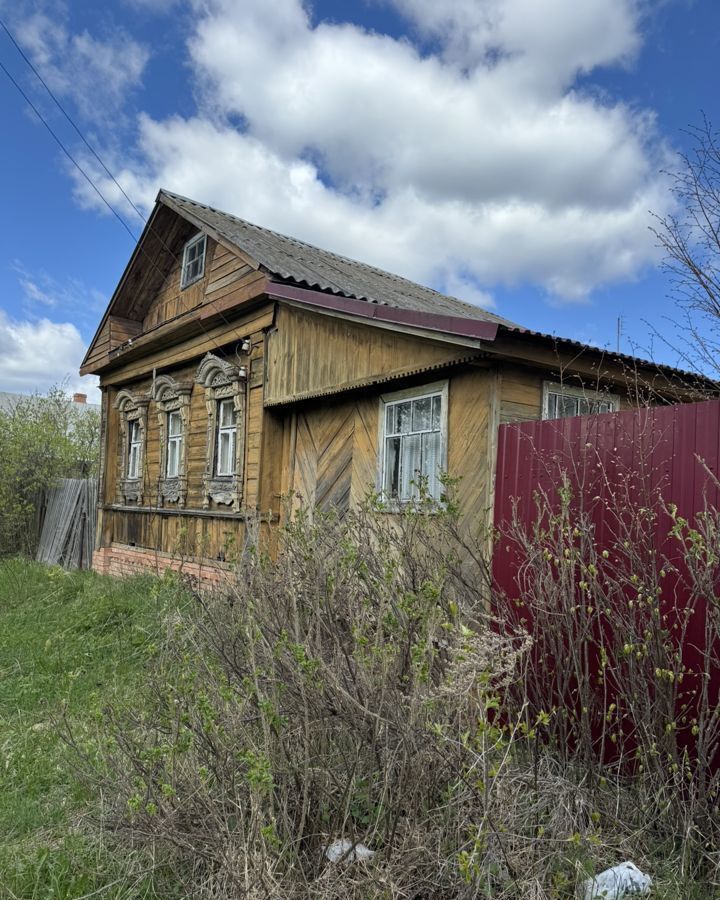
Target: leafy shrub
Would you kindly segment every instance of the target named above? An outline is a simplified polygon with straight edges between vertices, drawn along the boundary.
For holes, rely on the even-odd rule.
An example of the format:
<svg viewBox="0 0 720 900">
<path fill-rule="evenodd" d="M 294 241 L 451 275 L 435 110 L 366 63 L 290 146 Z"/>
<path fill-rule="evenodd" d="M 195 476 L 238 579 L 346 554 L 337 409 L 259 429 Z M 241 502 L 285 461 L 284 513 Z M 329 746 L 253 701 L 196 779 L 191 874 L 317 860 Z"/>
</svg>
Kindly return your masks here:
<svg viewBox="0 0 720 900">
<path fill-rule="evenodd" d="M 10 410 L 0 410 L 0 556 L 18 554 L 34 555 L 38 536 L 38 504 L 44 493 L 62 477 L 80 477 L 94 474 L 97 467 L 99 448 L 99 414 L 93 409 L 76 410 L 60 386 L 50 390 L 46 396 L 34 396 L 21 399 Z"/>
</svg>

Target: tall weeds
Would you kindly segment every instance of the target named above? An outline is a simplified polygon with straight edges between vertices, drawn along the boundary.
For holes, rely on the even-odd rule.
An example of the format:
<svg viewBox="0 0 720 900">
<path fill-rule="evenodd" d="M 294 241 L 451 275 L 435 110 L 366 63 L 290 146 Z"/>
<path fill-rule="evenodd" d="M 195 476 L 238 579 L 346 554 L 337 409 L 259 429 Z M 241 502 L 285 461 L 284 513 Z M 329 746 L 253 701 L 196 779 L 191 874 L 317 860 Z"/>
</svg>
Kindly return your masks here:
<svg viewBox="0 0 720 900">
<path fill-rule="evenodd" d="M 690 897 L 699 878 L 705 886 L 714 880 L 713 804 L 700 798 L 698 759 L 691 759 L 668 722 L 676 721 L 682 661 L 675 658 L 644 567 L 642 587 L 615 574 L 614 594 L 587 573 L 617 564 L 596 547 L 588 522 L 572 522 L 569 507 L 543 516 L 543 530 L 512 535 L 523 547 L 523 615 L 493 621 L 492 582 L 485 561 L 486 534 L 472 544 L 461 535 L 452 503 L 440 510 L 427 503 L 392 518 L 372 503 L 342 519 L 300 511 L 284 530 L 274 562 L 250 548 L 226 593 L 196 593 L 195 613 L 169 622 L 161 662 L 137 713 L 113 710 L 104 761 L 105 796 L 114 798 L 104 822 L 124 841 L 172 864 L 183 891 L 194 897 L 569 898 L 586 875 L 629 856 L 651 870 L 665 897 Z M 371 848 L 372 860 L 329 862 L 325 851 L 339 839 Z M 622 600 L 632 612 L 616 622 L 606 611 Z M 715 719 L 707 705 L 707 724 L 688 724 L 711 737 Z M 687 547 L 686 525 L 677 521 L 679 545 Z M 697 564 L 698 596 L 708 587 Z M 703 790 L 714 790 L 714 775 L 708 774 Z M 632 747 L 633 767 L 620 766 Z M 708 519 L 705 540 L 716 534 Z M 554 699 L 568 698 L 566 712 Z"/>
</svg>

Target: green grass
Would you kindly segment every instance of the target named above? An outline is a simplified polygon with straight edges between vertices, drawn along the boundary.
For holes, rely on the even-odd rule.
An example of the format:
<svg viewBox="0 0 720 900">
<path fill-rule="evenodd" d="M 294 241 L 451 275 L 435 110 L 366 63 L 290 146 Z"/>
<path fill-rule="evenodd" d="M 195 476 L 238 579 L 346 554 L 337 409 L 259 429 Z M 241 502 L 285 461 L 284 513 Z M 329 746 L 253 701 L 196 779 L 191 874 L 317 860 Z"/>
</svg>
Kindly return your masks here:
<svg viewBox="0 0 720 900">
<path fill-rule="evenodd" d="M 98 800 L 76 775 L 77 756 L 60 735 L 59 721 L 64 718 L 81 747 L 92 755 L 103 737 L 102 710 L 109 703 L 122 706 L 141 687 L 168 609 L 185 601 L 175 581 L 143 577 L 120 581 L 86 572 L 71 573 L 16 559 L 0 562 L 0 898 L 75 900 L 89 893 L 114 900 L 155 896 L 152 877 L 138 874 L 131 879 L 126 855 L 121 858 L 98 839 L 97 831 L 83 828 L 82 815 L 97 809 Z"/>
</svg>

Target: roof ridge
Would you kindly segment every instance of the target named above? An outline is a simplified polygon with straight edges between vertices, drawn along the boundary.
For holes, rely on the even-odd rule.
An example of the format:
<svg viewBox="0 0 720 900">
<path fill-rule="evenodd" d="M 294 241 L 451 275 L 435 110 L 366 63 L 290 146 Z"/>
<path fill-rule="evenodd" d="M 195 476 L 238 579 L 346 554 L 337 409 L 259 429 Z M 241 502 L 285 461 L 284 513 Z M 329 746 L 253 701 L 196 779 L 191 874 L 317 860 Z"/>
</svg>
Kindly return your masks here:
<svg viewBox="0 0 720 900">
<path fill-rule="evenodd" d="M 445 294 L 433 288 L 406 277 L 371 264 L 315 245 L 301 239 L 249 221 L 238 216 L 165 189 L 161 189 L 158 198 L 163 194 L 172 199 L 202 210 L 231 219 L 243 227 L 251 229 L 260 234 L 270 235 L 293 246 L 307 249 L 356 268 L 361 271 L 370 272 L 398 285 L 407 285 L 415 288 L 419 287 L 437 297 L 443 299 L 448 299 L 463 306 L 467 311 L 477 313 L 499 323 L 514 327 L 519 327 L 514 323 L 484 308 L 449 294 Z M 378 298 L 363 298 L 380 305 L 394 307 L 394 303 Z M 344 293 L 342 288 L 338 287 L 339 292 Z"/>
</svg>

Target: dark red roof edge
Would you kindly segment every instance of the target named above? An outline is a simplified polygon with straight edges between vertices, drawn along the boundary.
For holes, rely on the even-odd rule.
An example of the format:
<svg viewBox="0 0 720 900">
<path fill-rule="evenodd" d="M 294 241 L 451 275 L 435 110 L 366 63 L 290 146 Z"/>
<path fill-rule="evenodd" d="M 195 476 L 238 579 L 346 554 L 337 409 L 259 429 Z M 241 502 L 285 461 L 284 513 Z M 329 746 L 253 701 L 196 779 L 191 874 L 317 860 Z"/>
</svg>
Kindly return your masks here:
<svg viewBox="0 0 720 900">
<path fill-rule="evenodd" d="M 272 298 L 292 300 L 302 304 L 347 313 L 354 316 L 415 327 L 443 333 L 489 341 L 494 341 L 499 327 L 497 323 L 473 319 L 402 309 L 371 303 L 364 300 L 350 299 L 284 284 L 271 282 L 266 293 Z"/>
</svg>

